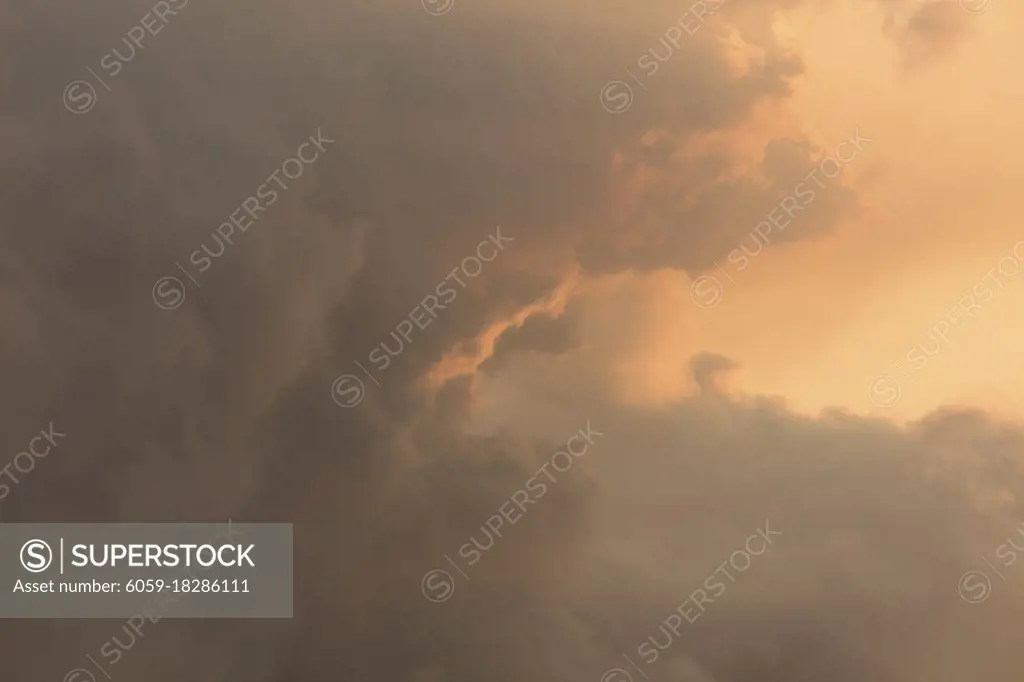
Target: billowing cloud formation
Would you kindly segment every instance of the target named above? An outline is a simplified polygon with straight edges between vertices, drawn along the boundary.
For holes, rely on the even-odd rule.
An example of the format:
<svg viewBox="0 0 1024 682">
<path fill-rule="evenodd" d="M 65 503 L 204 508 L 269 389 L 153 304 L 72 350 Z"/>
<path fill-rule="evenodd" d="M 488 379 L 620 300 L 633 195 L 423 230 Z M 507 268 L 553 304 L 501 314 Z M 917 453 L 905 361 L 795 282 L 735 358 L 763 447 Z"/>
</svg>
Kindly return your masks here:
<svg viewBox="0 0 1024 682">
<path fill-rule="evenodd" d="M 572 308 L 569 313 L 557 317 L 546 312 L 536 313 L 528 317 L 522 325 L 505 330 L 495 343 L 493 351 L 486 361 L 479 366 L 482 371 L 486 371 L 499 368 L 507 359 L 515 354 L 526 351 L 532 351 L 555 354 L 564 353 L 579 345 L 580 341 L 576 317 L 573 313 L 577 312 L 577 308 Z"/>
<path fill-rule="evenodd" d="M 576 572 L 566 567 L 560 603 L 577 616 L 572 636 L 593 644 L 591 651 L 576 658 L 602 661 L 589 679 L 599 679 L 605 668 L 622 668 L 639 680 L 623 653 L 653 679 L 777 680 L 786 679 L 858 679 L 866 674 L 897 681 L 917 674 L 948 681 L 975 669 L 1007 681 L 1022 671 L 1014 636 L 993 636 L 1020 614 L 1024 583 L 1015 573 L 1023 544 L 1019 498 L 1021 426 L 994 422 L 979 413 L 944 411 L 904 428 L 835 412 L 812 418 L 793 416 L 780 400 L 745 396 L 728 397 L 712 389 L 657 410 L 610 405 L 587 385 L 556 404 L 526 396 L 515 409 L 519 420 L 570 422 L 577 413 L 595 414 L 594 421 L 607 434 L 599 449 L 576 462 L 571 475 L 597 479 L 600 494 L 590 498 L 591 540 Z M 769 548 L 747 539 L 765 527 L 766 518 L 775 535 Z M 694 364 L 697 373 L 725 359 L 711 357 Z M 511 378 L 520 370 L 512 365 L 505 372 Z"/>
<path fill-rule="evenodd" d="M 580 264 L 590 274 L 667 267 L 699 272 L 734 247 L 817 162 L 817 150 L 797 136 L 768 142 L 756 159 L 714 141 L 741 129 L 759 103 L 784 100 L 801 61 L 775 44 L 765 13 L 739 3 L 734 20 L 746 44 L 762 54 L 739 69 L 721 42 L 728 16 L 680 42 L 627 112 L 613 116 L 599 102 L 600 88 L 660 40 L 675 4 L 562 3 L 551 7 L 462 2 L 439 18 L 410 3 L 250 3 L 244 8 L 181 1 L 144 7 L 115 2 L 87 6 L 47 0 L 4 12 L 2 53 L 3 78 L 0 291 L 3 445 L 12 455 L 52 419 L 67 440 L 3 499 L 2 520 L 282 520 L 296 523 L 296 618 L 288 623 L 154 623 L 111 670 L 112 676 L 161 682 L 199 675 L 224 680 L 304 680 L 375 677 L 434 681 L 539 677 L 596 678 L 732 548 L 767 516 L 786 534 L 773 551 L 673 658 L 697 679 L 743 682 L 811 667 L 810 678 L 898 677 L 915 667 L 942 681 L 959 669 L 1013 677 L 1009 646 L 937 627 L 958 604 L 954 584 L 974 542 L 1006 520 L 1010 511 L 981 506 L 978 496 L 998 484 L 1012 491 L 1019 475 L 1001 460 L 1020 434 L 977 417 L 942 415 L 910 432 L 842 416 L 800 420 L 773 403 L 733 401 L 712 393 L 662 414 L 623 407 L 604 394 L 581 395 L 552 431 L 531 418 L 481 433 L 473 420 L 473 380 L 462 377 L 433 392 L 421 380 L 446 351 L 552 293 Z M 465 543 L 589 420 L 604 435 L 531 506 L 445 604 L 431 604 L 420 592 L 420 577 Z M 331 401 L 331 382 L 380 343 L 499 224 L 516 242 L 460 289 L 354 409 Z M 98 657 L 119 623 L 35 623 L 4 627 L 5 673 L 16 679 L 56 679 Z M 796 235 L 827 231 L 857 206 L 853 190 L 838 182 L 805 214 Z M 982 472 L 970 479 L 927 470 L 935 442 L 954 449 L 950 461 Z M 312 136 L 324 146 L 297 176 L 286 165 Z M 1006 624 L 1013 603 L 1009 587 L 987 616 Z M 168 276 L 183 285 L 173 311 L 160 308 Z M 254 196 L 261 210 L 247 223 L 245 203 Z"/>
<path fill-rule="evenodd" d="M 720 355 L 704 353 L 695 357 L 692 364 L 694 379 L 703 394 L 719 392 L 722 374 L 736 368 L 736 363 L 729 358 Z"/>
<path fill-rule="evenodd" d="M 927 0 L 923 2 L 908 2 L 904 0 L 887 0 L 881 4 L 888 7 L 885 24 L 886 31 L 894 38 L 908 64 L 915 66 L 950 54 L 967 33 L 972 15 L 977 13 L 977 8 L 984 9 L 985 3 L 968 0 L 961 2 L 946 2 L 942 0 Z"/>
</svg>

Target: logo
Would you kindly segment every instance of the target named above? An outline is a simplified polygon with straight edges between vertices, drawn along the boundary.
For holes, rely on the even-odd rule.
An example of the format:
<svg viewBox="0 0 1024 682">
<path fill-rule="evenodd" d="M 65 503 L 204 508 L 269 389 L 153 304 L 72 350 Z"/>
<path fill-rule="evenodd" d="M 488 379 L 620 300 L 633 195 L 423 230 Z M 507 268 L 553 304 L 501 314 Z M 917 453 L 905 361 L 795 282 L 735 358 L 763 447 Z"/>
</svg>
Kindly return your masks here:
<svg viewBox="0 0 1024 682">
<path fill-rule="evenodd" d="M 607 671 L 601 678 L 601 682 L 632 682 L 632 677 L 626 670 L 615 668 Z"/>
<path fill-rule="evenodd" d="M 712 308 L 720 303 L 724 294 L 724 288 L 720 280 L 713 276 L 707 275 L 702 275 L 693 281 L 690 288 L 691 298 L 697 306 L 706 309 Z"/>
<path fill-rule="evenodd" d="M 600 100 L 603 108 L 608 112 L 614 114 L 622 113 L 629 109 L 633 101 L 633 93 L 629 85 L 622 81 L 611 81 L 602 88 L 600 95 Z"/>
<path fill-rule="evenodd" d="M 991 581 L 985 573 L 977 570 L 973 570 L 966 573 L 962 576 L 958 584 L 958 591 L 961 597 L 969 603 L 975 604 L 980 603 L 986 600 L 990 594 L 992 589 Z"/>
<path fill-rule="evenodd" d="M 345 374 L 337 378 L 333 384 L 331 392 L 334 402 L 341 407 L 348 408 L 354 407 L 360 404 L 365 394 L 365 387 L 363 383 L 359 378 L 349 374 Z"/>
<path fill-rule="evenodd" d="M 990 4 L 990 0 L 960 0 L 959 4 L 963 10 L 971 14 L 979 15 L 985 12 Z"/>
<path fill-rule="evenodd" d="M 185 287 L 181 280 L 174 277 L 167 276 L 160 279 L 155 283 L 152 292 L 152 296 L 155 304 L 162 309 L 167 310 L 173 310 L 179 307 L 185 301 Z"/>
<path fill-rule="evenodd" d="M 441 16 L 447 14 L 452 8 L 454 4 L 454 0 L 421 0 L 421 3 L 426 12 L 435 16 Z"/>
<path fill-rule="evenodd" d="M 901 384 L 892 376 L 883 374 L 876 377 L 869 385 L 869 399 L 877 406 L 883 408 L 888 408 L 893 406 L 900 398 L 902 394 Z"/>
<path fill-rule="evenodd" d="M 66 86 L 63 96 L 65 107 L 71 112 L 77 114 L 82 114 L 86 113 L 92 109 L 96 102 L 97 97 L 95 88 L 89 83 L 85 81 L 75 81 Z"/>
<path fill-rule="evenodd" d="M 439 603 L 446 601 L 454 594 L 454 578 L 446 571 L 439 569 L 435 569 L 425 574 L 421 582 L 421 589 L 425 597 L 432 602 Z"/>
<path fill-rule="evenodd" d="M 28 571 L 32 573 L 39 573 L 46 570 L 51 565 L 53 557 L 53 553 L 49 545 L 43 541 L 36 538 L 25 543 L 21 549 L 20 554 L 21 565 Z"/>
<path fill-rule="evenodd" d="M 64 679 L 64 682 L 96 682 L 96 678 L 90 671 L 80 668 L 76 668 L 68 672 Z"/>
</svg>

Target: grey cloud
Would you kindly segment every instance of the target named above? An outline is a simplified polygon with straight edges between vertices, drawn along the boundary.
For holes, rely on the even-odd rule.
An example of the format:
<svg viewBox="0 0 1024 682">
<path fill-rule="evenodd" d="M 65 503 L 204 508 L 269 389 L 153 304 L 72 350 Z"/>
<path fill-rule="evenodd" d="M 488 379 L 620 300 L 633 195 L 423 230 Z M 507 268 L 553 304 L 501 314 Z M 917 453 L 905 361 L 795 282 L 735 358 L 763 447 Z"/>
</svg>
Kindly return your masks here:
<svg viewBox="0 0 1024 682">
<path fill-rule="evenodd" d="M 583 679 L 598 680 L 606 668 L 624 667 L 623 652 L 641 665 L 652 680 L 687 677 L 679 667 L 693 668 L 719 682 L 875 678 L 901 681 L 911 672 L 950 682 L 973 669 L 1008 681 L 1023 670 L 1016 636 L 990 637 L 988 633 L 1005 631 L 1020 616 L 1024 577 L 995 554 L 1011 537 L 1020 548 L 1021 506 L 1014 493 L 1024 472 L 1018 455 L 1024 431 L 1019 424 L 995 421 L 981 413 L 947 409 L 904 428 L 835 411 L 813 418 L 793 415 L 779 401 L 753 396 L 698 395 L 659 409 L 613 407 L 589 385 L 563 401 L 572 410 L 552 412 L 550 403 L 531 408 L 529 396 L 515 407 L 520 419 L 564 420 L 579 410 L 602 413 L 608 454 L 586 462 L 602 493 L 591 501 L 590 513 L 596 520 L 578 583 L 562 597 L 580 617 L 579 630 L 593 634 L 596 661 Z M 664 645 L 669 630 L 658 630 L 664 619 L 693 593 L 766 520 L 783 535 L 732 582 L 720 576 L 727 589 L 692 624 L 683 621 L 681 632 L 650 666 L 643 664 L 636 648 L 652 636 Z M 969 570 L 986 570 L 992 581 L 992 596 L 982 605 L 967 603 L 958 593 L 958 580 Z M 708 363 L 725 366 L 727 358 L 695 358 L 695 378 Z M 1005 574 L 1004 582 L 986 565 L 986 559 Z M 941 642 L 941 662 L 933 657 Z"/>
<path fill-rule="evenodd" d="M 968 21 L 973 17 L 956 3 L 934 2 L 923 3 L 901 31 L 901 43 L 905 56 L 912 64 L 933 59 L 939 56 L 951 53 L 968 32 L 969 26 Z"/>
<path fill-rule="evenodd" d="M 533 314 L 526 319 L 521 326 L 508 328 L 497 340 L 492 353 L 480 367 L 481 371 L 489 371 L 500 368 L 510 356 L 526 351 L 533 351 L 558 355 L 578 346 L 581 340 L 577 319 L 578 310 L 573 306 L 560 316 L 555 316 L 545 312 Z"/>
<path fill-rule="evenodd" d="M 722 375 L 737 367 L 736 362 L 725 356 L 712 353 L 705 353 L 692 358 L 692 371 L 693 377 L 701 392 L 705 394 L 721 392 L 721 379 Z"/>
<path fill-rule="evenodd" d="M 771 46 L 767 62 L 741 78 L 731 74 L 710 29 L 684 44 L 626 116 L 611 118 L 597 103 L 598 89 L 662 35 L 661 18 L 611 3 L 528 10 L 462 2 L 446 18 L 430 18 L 414 3 L 249 3 L 243 8 L 192 1 L 99 92 L 94 110 L 74 116 L 59 101 L 64 84 L 84 77 L 149 8 L 135 3 L 74 4 L 47 0 L 2 12 L 17 36 L 0 44 L 5 106 L 0 113 L 0 200 L 7 210 L 0 232 L 0 296 L 3 446 L 9 453 L 51 418 L 68 434 L 67 445 L 3 502 L 2 520 L 284 520 L 296 523 L 296 619 L 287 623 L 157 623 L 113 669 L 113 677 L 157 682 L 193 677 L 278 681 L 381 677 L 424 680 L 591 678 L 615 652 L 597 642 L 603 632 L 629 642 L 732 542 L 765 512 L 787 517 L 803 552 L 784 550 L 782 566 L 823 559 L 814 576 L 834 577 L 887 617 L 881 601 L 829 562 L 821 547 L 840 520 L 869 550 L 866 568 L 945 572 L 959 567 L 958 545 L 948 544 L 930 570 L 910 548 L 932 553 L 937 537 L 910 539 L 887 563 L 879 551 L 889 531 L 906 540 L 927 521 L 952 524 L 955 542 L 978 530 L 981 519 L 953 492 L 933 496 L 897 465 L 918 441 L 885 425 L 836 419 L 813 422 L 767 408 L 721 402 L 687 404 L 675 423 L 631 411 L 606 425 L 597 418 L 625 408 L 596 404 L 558 419 L 568 433 L 589 416 L 610 436 L 486 557 L 452 604 L 428 604 L 419 593 L 419 578 L 468 537 L 559 445 L 560 434 L 537 434 L 529 422 L 509 424 L 507 433 L 473 433 L 473 384 L 464 378 L 435 393 L 422 387 L 423 374 L 448 350 L 552 292 L 580 260 L 593 272 L 665 266 L 698 270 L 756 223 L 754 211 L 729 212 L 721 206 L 770 204 L 812 152 L 800 142 L 777 142 L 765 159 L 769 191 L 738 180 L 700 190 L 695 209 L 682 208 L 673 187 L 643 198 L 651 211 L 612 220 L 621 190 L 609 168 L 615 155 L 687 178 L 726 168 L 735 160 L 716 154 L 676 168 L 637 140 L 657 128 L 678 141 L 743 123 L 759 100 L 785 97 L 800 60 Z M 517 240 L 401 358 L 358 409 L 342 411 L 329 399 L 331 380 L 377 344 L 498 223 Z M 189 289 L 182 308 L 163 312 L 151 300 L 152 283 L 176 270 L 317 126 L 338 142 Z M 110 622 L 36 623 L 0 627 L 9 650 L 4 672 L 16 679 L 59 679 L 120 630 Z M 683 511 L 673 542 L 686 572 L 628 555 L 625 568 L 590 553 L 595 543 L 653 532 L 674 507 Z M 802 621 L 776 597 L 749 631 L 762 638 L 784 622 L 796 641 L 818 625 L 820 591 L 791 592 L 806 611 Z M 720 682 L 743 682 L 753 674 L 713 640 L 691 657 Z M 961 427 L 982 458 L 996 427 L 985 422 Z M 814 223 L 824 230 L 851 206 L 840 189 Z M 684 452 L 648 442 L 648 427 L 677 428 Z M 913 612 L 932 616 L 922 588 L 903 577 Z M 806 484 L 784 507 L 765 491 L 797 480 Z M 676 466 L 649 483 L 655 453 Z M 841 679 L 854 674 L 830 658 L 819 669 Z M 663 238 L 629 248 L 633 227 Z M 786 643 L 786 658 L 830 648 Z M 601 479 L 602 468 L 630 463 L 639 470 Z M 671 573 L 677 581 L 653 592 L 655 573 Z M 762 449 L 770 441 L 786 445 L 775 463 Z M 619 590 L 586 591 L 610 575 Z M 720 613 L 749 623 L 738 602 Z M 866 508 L 862 487 L 874 487 L 877 508 Z M 724 503 L 724 495 L 746 495 L 746 508 Z M 846 488 L 827 494 L 834 471 Z M 669 16 L 679 8 L 667 2 L 651 4 Z M 606 505 L 630 491 L 617 512 Z M 732 455 L 711 456 L 731 441 Z M 766 490 L 750 487 L 760 473 Z"/>
<path fill-rule="evenodd" d="M 913 3 L 906 0 L 878 0 L 879 4 L 887 9 L 884 29 L 898 47 L 906 64 L 912 67 L 922 66 L 954 53 L 960 42 L 969 34 L 971 21 L 977 20 L 976 16 L 964 10 L 960 2 L 947 2 L 940 0 L 929 0 Z"/>
</svg>

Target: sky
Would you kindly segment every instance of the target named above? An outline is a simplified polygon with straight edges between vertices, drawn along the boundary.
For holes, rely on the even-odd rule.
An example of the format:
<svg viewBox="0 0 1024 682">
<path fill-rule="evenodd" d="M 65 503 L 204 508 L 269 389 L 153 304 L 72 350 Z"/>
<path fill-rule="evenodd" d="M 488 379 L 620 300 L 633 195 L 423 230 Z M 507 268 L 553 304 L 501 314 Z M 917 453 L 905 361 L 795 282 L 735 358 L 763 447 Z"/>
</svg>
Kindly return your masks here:
<svg viewBox="0 0 1024 682">
<path fill-rule="evenodd" d="M 1024 86 L 1019 38 L 1024 6 L 999 0 L 553 0 L 544 4 L 519 0 L 251 0 L 244 8 L 192 0 L 105 0 L 97 5 L 44 1 L 0 7 L 0 406 L 0 522 L 280 522 L 294 524 L 294 615 L 291 619 L 207 620 L 161 618 L 132 634 L 122 620 L 0 620 L 6 674 L 18 680 L 288 682 L 370 678 L 398 682 L 561 680 L 576 682 L 944 682 L 1022 678 L 1024 551 L 1024 371 L 1021 367 L 1024 233 L 1019 224 Z M 49 457 L 16 458 L 46 427 L 66 434 Z"/>
</svg>

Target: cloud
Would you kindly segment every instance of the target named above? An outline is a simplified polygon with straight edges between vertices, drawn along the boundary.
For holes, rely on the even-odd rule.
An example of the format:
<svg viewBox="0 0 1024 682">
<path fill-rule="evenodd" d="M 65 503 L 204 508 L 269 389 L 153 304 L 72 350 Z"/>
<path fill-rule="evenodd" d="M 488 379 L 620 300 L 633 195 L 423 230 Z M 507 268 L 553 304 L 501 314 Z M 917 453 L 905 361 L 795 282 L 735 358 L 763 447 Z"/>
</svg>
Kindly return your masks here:
<svg viewBox="0 0 1024 682">
<path fill-rule="evenodd" d="M 960 3 L 941 0 L 926 0 L 922 2 L 908 2 L 893 0 L 885 4 L 891 5 L 886 18 L 885 27 L 900 49 L 907 66 L 920 66 L 951 55 L 959 44 L 969 34 L 970 22 L 977 18 L 962 8 Z"/>
<path fill-rule="evenodd" d="M 737 365 L 732 359 L 718 354 L 710 353 L 705 353 L 695 357 L 692 362 L 693 376 L 701 392 L 705 394 L 721 392 L 722 387 L 721 383 L 722 375 L 731 370 L 735 369 Z"/>
<path fill-rule="evenodd" d="M 779 399 L 708 392 L 656 408 L 623 406 L 587 386 L 561 402 L 566 407 L 553 413 L 551 403 L 531 407 L 529 396 L 512 411 L 521 420 L 565 421 L 574 413 L 600 414 L 606 437 L 601 454 L 583 462 L 601 492 L 589 500 L 592 525 L 583 567 L 575 574 L 568 567 L 561 602 L 568 612 L 580 614 L 574 629 L 587 634 L 565 648 L 570 652 L 594 643 L 589 653 L 566 657 L 601 660 L 584 679 L 598 679 L 606 669 L 624 665 L 624 652 L 654 680 L 682 675 L 676 666 L 695 667 L 719 682 L 788 679 L 856 679 L 865 674 L 896 681 L 912 670 L 936 679 L 953 680 L 965 670 L 985 670 L 1004 680 L 1023 669 L 1009 639 L 987 639 L 982 633 L 1007 627 L 1020 609 L 1024 581 L 994 555 L 1016 531 L 1022 510 L 1016 490 L 1022 474 L 1021 459 L 1011 454 L 1024 434 L 1019 424 L 995 421 L 981 413 L 945 410 L 904 428 L 835 411 L 812 418 L 792 415 Z M 727 589 L 698 611 L 692 596 L 718 568 L 766 520 L 783 535 L 732 582 L 719 574 Z M 664 646 L 670 630 L 659 630 L 668 615 L 689 599 L 687 610 L 698 615 L 648 667 L 637 650 L 651 636 Z M 959 596 L 956 583 L 967 570 L 987 570 L 994 588 L 982 611 Z M 1007 574 L 1004 583 L 983 563 L 987 559 Z M 934 646 L 943 643 L 943 662 L 933 660 Z M 696 358 L 694 379 L 708 361 Z"/>
<path fill-rule="evenodd" d="M 480 367 L 480 371 L 488 371 L 499 368 L 509 357 L 519 352 L 532 351 L 554 354 L 561 354 L 578 346 L 580 342 L 574 308 L 559 317 L 546 313 L 536 313 L 528 317 L 521 326 L 509 328 L 498 337 L 492 353 Z"/>
<path fill-rule="evenodd" d="M 1009 426 L 943 417 L 910 431 L 841 415 L 804 420 L 763 399 L 705 395 L 663 412 L 624 406 L 600 391 L 499 429 L 477 429 L 472 379 L 460 378 L 434 392 L 422 379 L 445 353 L 554 292 L 579 265 L 592 274 L 663 268 L 701 270 L 755 226 L 816 158 L 817 150 L 799 135 L 767 142 L 761 159 L 739 157 L 725 145 L 691 153 L 687 142 L 741 129 L 761 102 L 786 100 L 801 60 L 776 46 L 766 23 L 749 22 L 744 38 L 767 56 L 737 75 L 712 24 L 684 44 L 626 116 L 612 117 L 599 105 L 598 91 L 660 36 L 675 3 L 652 3 L 650 16 L 620 3 L 563 3 L 549 9 L 463 2 L 441 19 L 410 3 L 248 3 L 245 9 L 189 2 L 97 91 L 94 109 L 73 115 L 59 101 L 66 84 L 90 76 L 149 8 L 117 2 L 86 6 L 43 0 L 2 19 L 26 29 L 0 46 L 0 63 L 32 65 L 5 74 L 0 199 L 7 209 L 0 233 L 0 300 L 3 445 L 12 453 L 51 419 L 68 435 L 67 447 L 4 500 L 3 521 L 282 520 L 296 523 L 296 618 L 291 622 L 158 623 L 112 673 L 159 682 L 203 674 L 217 679 L 298 681 L 337 677 L 442 680 L 590 679 L 637 637 L 765 515 L 778 520 L 793 544 L 783 548 L 678 656 L 692 678 L 736 682 L 797 672 L 799 664 L 839 681 L 867 672 L 894 677 L 915 664 L 941 682 L 955 671 L 923 656 L 924 647 L 949 636 L 934 625 L 957 604 L 952 583 L 983 533 L 996 533 L 1008 510 L 979 512 L 960 479 L 929 482 L 925 444 L 947 426 L 960 435 L 964 461 L 986 462 L 1020 434 Z M 440 564 L 588 418 L 609 437 L 498 545 L 452 604 L 430 604 L 419 592 L 422 573 Z M 517 240 L 414 342 L 356 409 L 342 410 L 330 399 L 331 382 L 381 341 L 499 223 Z M 0 628 L 12 653 L 5 668 L 13 679 L 55 679 L 94 656 L 118 627 L 107 622 L 35 623 Z M 206 271 L 180 274 L 215 231 L 318 128 L 337 142 Z M 502 338 L 493 369 L 512 372 L 524 349 L 572 351 L 571 318 L 536 318 Z M 805 224 L 808 235 L 831 229 L 855 208 L 854 190 L 838 183 Z M 975 650 L 939 648 L 950 661 L 986 668 L 1009 655 L 997 642 Z M 162 311 L 151 299 L 155 280 L 178 276 L 187 288 L 182 307 Z M 904 636 L 910 616 L 922 619 L 915 637 Z M 996 483 L 1019 488 L 1015 474 Z"/>
</svg>

